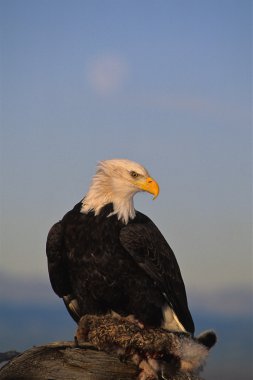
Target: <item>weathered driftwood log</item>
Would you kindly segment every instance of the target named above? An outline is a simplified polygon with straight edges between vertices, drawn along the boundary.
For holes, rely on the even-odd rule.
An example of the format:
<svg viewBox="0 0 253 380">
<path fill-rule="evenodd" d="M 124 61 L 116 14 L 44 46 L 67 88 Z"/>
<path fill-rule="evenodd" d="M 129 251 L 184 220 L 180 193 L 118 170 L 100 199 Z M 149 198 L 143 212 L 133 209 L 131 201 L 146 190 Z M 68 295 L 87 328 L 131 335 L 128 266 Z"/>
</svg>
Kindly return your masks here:
<svg viewBox="0 0 253 380">
<path fill-rule="evenodd" d="M 212 332 L 208 332 L 195 339 L 188 333 L 171 332 L 160 329 L 145 328 L 124 318 L 112 317 L 111 315 L 103 316 L 86 315 L 81 318 L 78 328 L 76 342 L 57 342 L 38 347 L 31 348 L 13 359 L 0 370 L 0 380 L 82 380 L 130 380 L 143 379 L 147 380 L 154 379 L 177 380 L 200 380 L 198 374 L 211 346 L 216 342 L 216 335 Z"/>
<path fill-rule="evenodd" d="M 12 360 L 0 370 L 0 379 L 3 380 L 92 380 L 135 380 L 138 373 L 137 367 L 131 362 L 121 362 L 118 357 L 98 350 L 89 343 L 83 343 L 77 348 L 73 342 L 56 342 L 46 345 L 32 348 L 26 351 Z M 199 376 L 181 373 L 177 373 L 168 380 L 200 380 Z"/>
</svg>

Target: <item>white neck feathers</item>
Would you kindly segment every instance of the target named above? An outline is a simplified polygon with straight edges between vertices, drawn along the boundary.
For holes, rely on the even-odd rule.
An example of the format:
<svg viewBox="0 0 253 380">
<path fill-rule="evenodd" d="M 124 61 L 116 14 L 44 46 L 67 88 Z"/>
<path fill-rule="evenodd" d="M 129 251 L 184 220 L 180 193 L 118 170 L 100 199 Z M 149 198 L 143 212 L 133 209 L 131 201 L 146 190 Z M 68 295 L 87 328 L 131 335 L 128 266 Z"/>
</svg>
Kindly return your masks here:
<svg viewBox="0 0 253 380">
<path fill-rule="evenodd" d="M 119 220 L 126 224 L 128 223 L 129 219 L 133 219 L 135 216 L 135 211 L 133 201 L 133 197 L 137 190 L 132 187 L 126 187 L 126 185 L 120 181 L 107 175 L 103 170 L 99 170 L 93 178 L 89 189 L 87 194 L 82 201 L 82 205 L 81 212 L 86 213 L 93 211 L 95 215 L 98 215 L 103 207 L 111 202 L 113 205 L 113 212 L 107 216 L 110 216 L 116 214 Z"/>
</svg>

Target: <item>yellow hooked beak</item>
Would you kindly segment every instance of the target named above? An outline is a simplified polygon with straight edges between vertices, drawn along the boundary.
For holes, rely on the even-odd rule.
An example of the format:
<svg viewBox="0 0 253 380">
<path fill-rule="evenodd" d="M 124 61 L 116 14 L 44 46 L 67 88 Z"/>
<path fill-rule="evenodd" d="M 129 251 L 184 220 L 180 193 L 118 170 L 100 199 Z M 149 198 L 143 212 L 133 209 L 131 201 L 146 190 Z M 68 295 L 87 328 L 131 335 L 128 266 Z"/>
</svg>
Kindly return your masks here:
<svg viewBox="0 0 253 380">
<path fill-rule="evenodd" d="M 154 195 L 153 200 L 158 196 L 159 192 L 159 186 L 158 184 L 153 178 L 149 177 L 145 179 L 144 180 L 139 182 L 138 185 L 138 186 L 141 190 L 146 191 Z"/>
</svg>

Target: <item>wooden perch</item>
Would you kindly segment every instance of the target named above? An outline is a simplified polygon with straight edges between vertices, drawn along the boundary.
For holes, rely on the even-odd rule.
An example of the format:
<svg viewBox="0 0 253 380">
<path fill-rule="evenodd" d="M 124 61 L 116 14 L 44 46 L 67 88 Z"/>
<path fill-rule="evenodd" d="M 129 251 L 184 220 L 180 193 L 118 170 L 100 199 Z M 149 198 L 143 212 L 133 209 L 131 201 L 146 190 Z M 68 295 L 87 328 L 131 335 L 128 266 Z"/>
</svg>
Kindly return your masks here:
<svg viewBox="0 0 253 380">
<path fill-rule="evenodd" d="M 143 379 L 148 380 L 153 379 L 176 380 L 201 380 L 198 374 L 211 346 L 216 342 L 216 335 L 212 332 L 207 332 L 195 339 L 189 333 L 172 332 L 161 329 L 143 328 L 125 318 L 112 317 L 111 315 L 104 316 L 86 315 L 81 318 L 76 334 L 77 338 L 75 342 L 57 342 L 32 348 L 14 358 L 0 370 L 0 380 L 98 380 L 130 380 Z M 160 367 L 155 371 L 150 371 L 154 366 L 154 361 Z"/>
<path fill-rule="evenodd" d="M 135 380 L 138 373 L 137 367 L 131 362 L 121 362 L 117 356 L 100 351 L 98 351 L 95 347 L 88 343 L 83 343 L 77 348 L 74 342 L 57 342 L 32 348 L 26 351 L 9 362 L 0 371 L 0 380 L 71 380 Z M 201 380 L 198 376 L 181 373 L 178 373 L 169 380 Z"/>
</svg>

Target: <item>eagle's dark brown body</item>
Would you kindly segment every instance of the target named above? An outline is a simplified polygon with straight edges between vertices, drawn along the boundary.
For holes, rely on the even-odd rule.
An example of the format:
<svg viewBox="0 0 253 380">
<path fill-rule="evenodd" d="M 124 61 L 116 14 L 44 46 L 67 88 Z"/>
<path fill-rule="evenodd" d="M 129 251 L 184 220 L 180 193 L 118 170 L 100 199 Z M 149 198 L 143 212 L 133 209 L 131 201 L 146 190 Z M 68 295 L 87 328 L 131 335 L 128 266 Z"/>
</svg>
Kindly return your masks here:
<svg viewBox="0 0 253 380">
<path fill-rule="evenodd" d="M 49 273 L 52 286 L 55 292 L 61 297 L 71 294 L 77 300 L 80 310 L 80 316 L 87 314 L 104 314 L 112 310 L 124 316 L 132 314 L 141 322 L 151 327 L 160 327 L 163 321 L 163 309 L 166 305 L 170 305 L 181 323 L 188 332 L 194 333 L 194 325 L 188 307 L 184 285 L 176 259 L 171 249 L 157 228 L 149 218 L 137 211 L 135 219 L 129 220 L 127 225 L 117 219 L 116 215 L 107 216 L 113 211 L 112 204 L 106 205 L 96 217 L 92 211 L 86 214 L 80 212 L 82 203 L 78 203 L 73 209 L 64 216 L 62 220 L 54 225 L 49 232 L 47 243 L 47 252 Z"/>
</svg>

